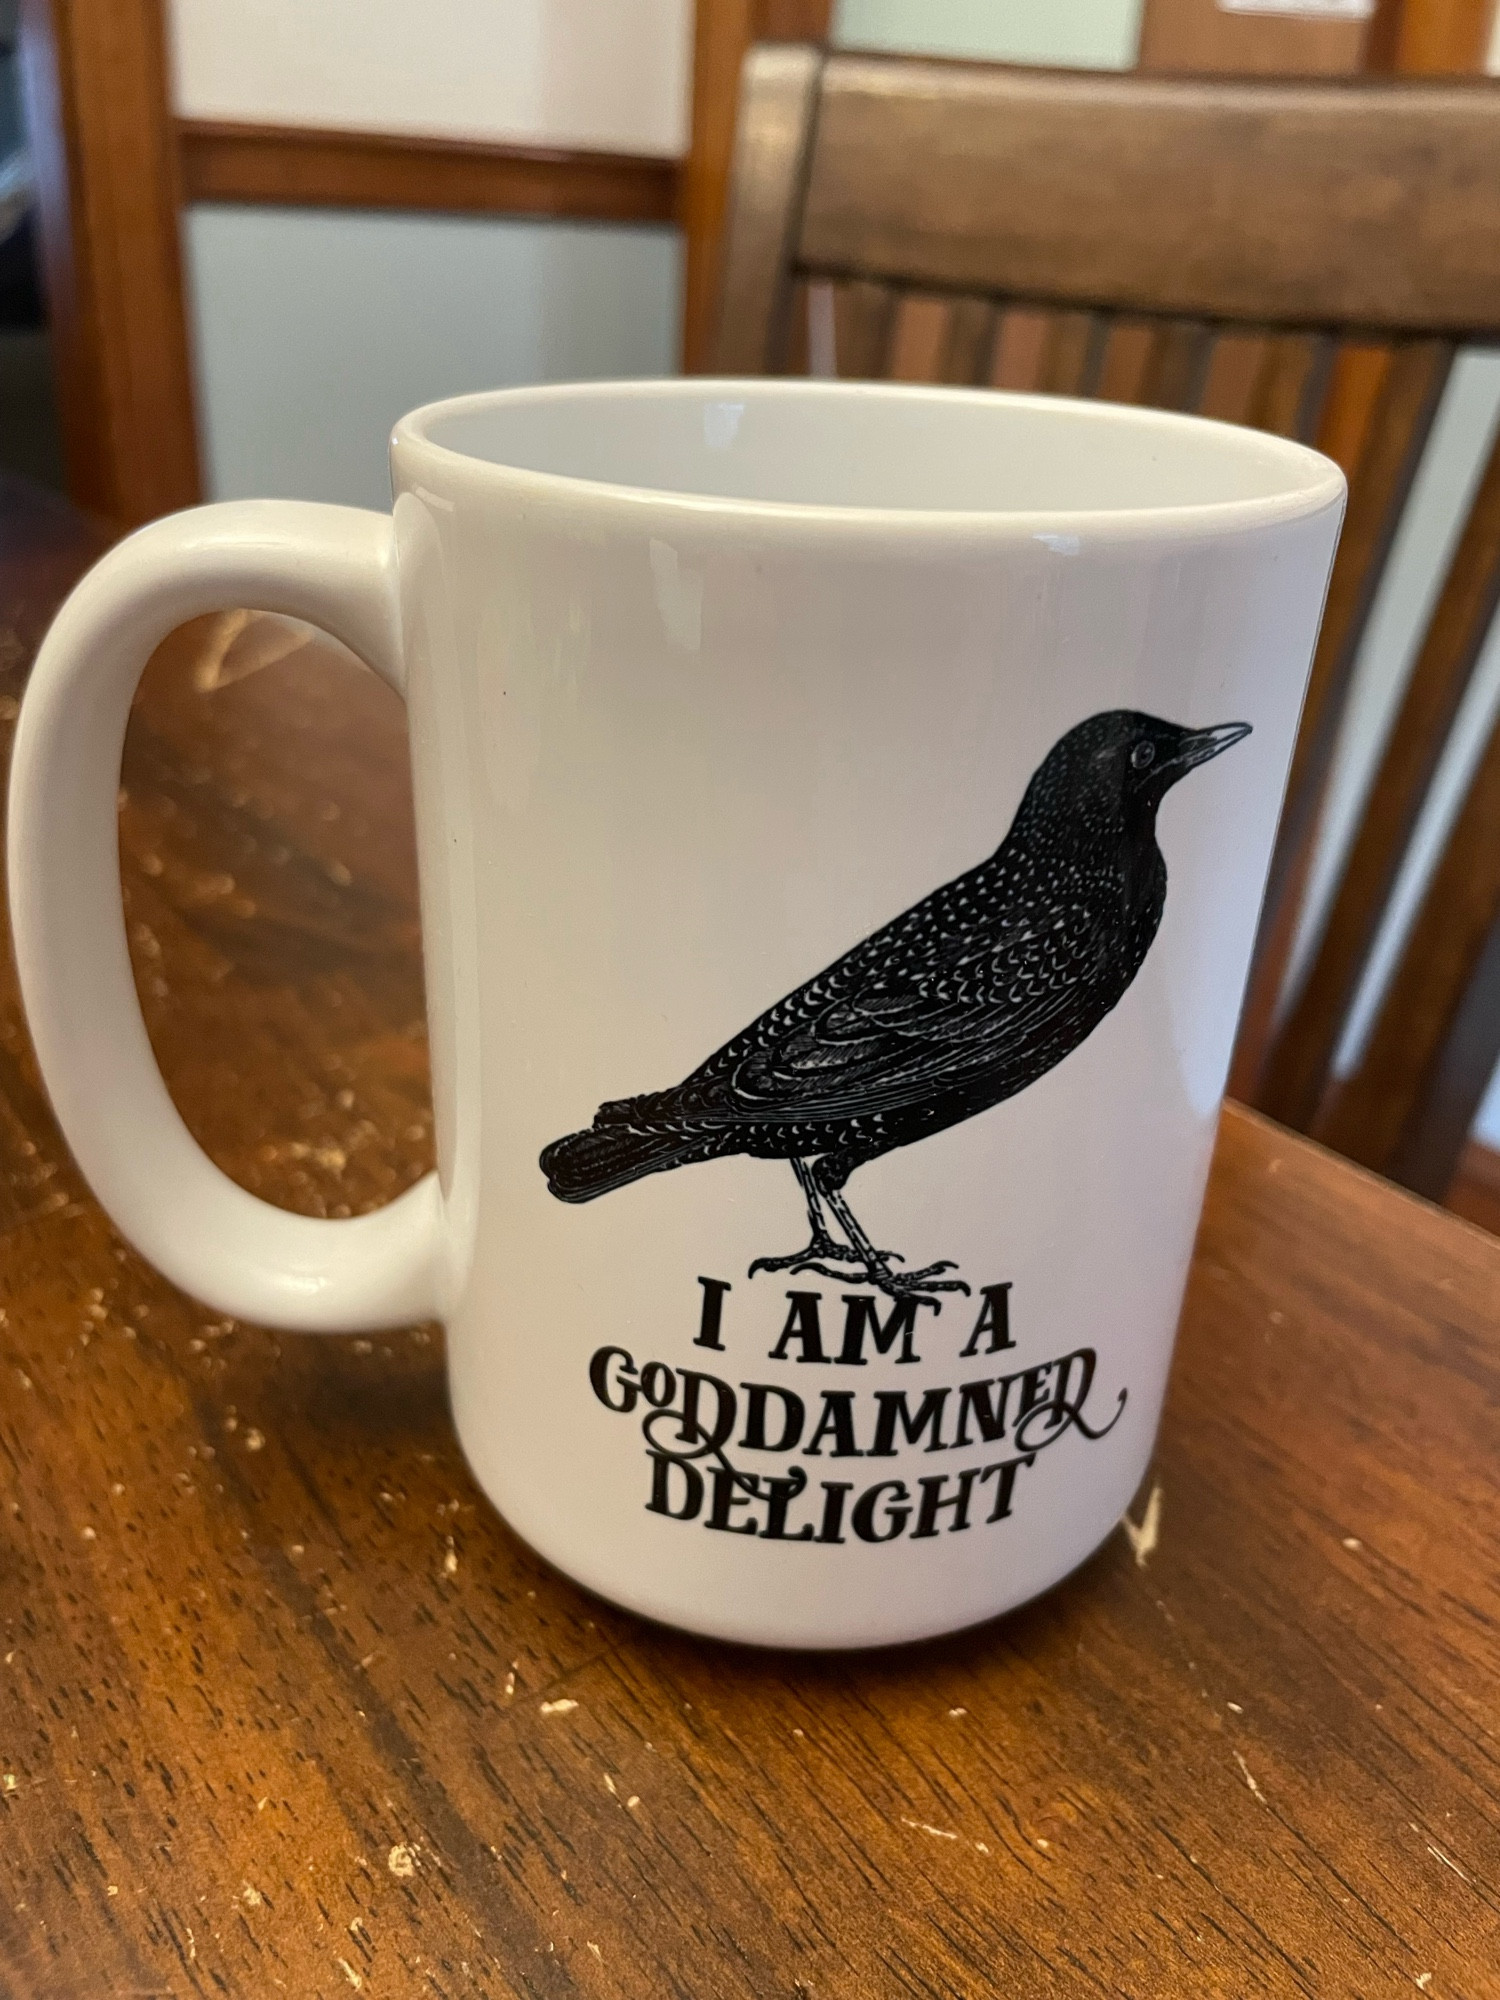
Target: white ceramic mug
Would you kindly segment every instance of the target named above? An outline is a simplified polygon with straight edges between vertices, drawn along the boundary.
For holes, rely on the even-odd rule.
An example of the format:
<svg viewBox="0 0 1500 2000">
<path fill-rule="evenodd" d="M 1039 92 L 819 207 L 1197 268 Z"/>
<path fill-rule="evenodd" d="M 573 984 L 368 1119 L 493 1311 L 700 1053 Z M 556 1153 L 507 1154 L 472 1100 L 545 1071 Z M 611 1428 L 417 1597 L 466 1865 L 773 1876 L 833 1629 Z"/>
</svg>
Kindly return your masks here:
<svg viewBox="0 0 1500 2000">
<path fill-rule="evenodd" d="M 1151 1454 L 1247 963 L 1344 495 L 1329 461 L 1270 435 L 1137 409 L 955 391 L 792 382 L 681 382 L 520 390 L 447 402 L 404 419 L 393 437 L 394 516 L 276 501 L 207 507 L 150 525 L 107 556 L 69 598 L 41 652 L 18 726 L 11 800 L 11 909 L 25 1001 L 51 1100 L 84 1172 L 120 1228 L 180 1286 L 231 1315 L 309 1332 L 444 1320 L 456 1427 L 478 1480 L 514 1528 L 563 1571 L 618 1603 L 707 1635 L 785 1646 L 853 1646 L 908 1640 L 978 1622 L 1049 1587 L 1085 1558 L 1121 1517 Z M 152 1058 L 133 988 L 119 899 L 115 797 L 126 716 L 144 660 L 176 624 L 233 605 L 287 613 L 331 631 L 406 695 L 410 710 L 440 1169 L 383 1211 L 341 1222 L 299 1218 L 254 1199 L 207 1162 L 173 1108 Z"/>
</svg>

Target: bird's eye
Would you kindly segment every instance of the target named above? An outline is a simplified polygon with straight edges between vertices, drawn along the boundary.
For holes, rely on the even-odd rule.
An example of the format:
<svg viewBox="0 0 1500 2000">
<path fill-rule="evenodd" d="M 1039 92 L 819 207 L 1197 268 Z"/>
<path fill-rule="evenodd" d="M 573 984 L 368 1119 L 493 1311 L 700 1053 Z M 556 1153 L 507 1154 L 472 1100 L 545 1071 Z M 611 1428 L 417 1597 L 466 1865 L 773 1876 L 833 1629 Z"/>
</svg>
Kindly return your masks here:
<svg viewBox="0 0 1500 2000">
<path fill-rule="evenodd" d="M 1132 749 L 1130 760 L 1132 767 L 1137 770 L 1142 770 L 1150 766 L 1154 760 L 1156 752 L 1154 744 L 1149 741 L 1141 741 Z"/>
</svg>

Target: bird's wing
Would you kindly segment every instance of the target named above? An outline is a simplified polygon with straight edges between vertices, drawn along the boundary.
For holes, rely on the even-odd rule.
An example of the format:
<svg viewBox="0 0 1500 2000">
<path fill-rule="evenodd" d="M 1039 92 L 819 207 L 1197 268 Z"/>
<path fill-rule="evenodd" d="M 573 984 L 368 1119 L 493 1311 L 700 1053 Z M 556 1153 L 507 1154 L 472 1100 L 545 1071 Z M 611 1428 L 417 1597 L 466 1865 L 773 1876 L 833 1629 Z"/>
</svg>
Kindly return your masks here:
<svg viewBox="0 0 1500 2000">
<path fill-rule="evenodd" d="M 767 1012 L 673 1091 L 662 1094 L 662 1109 L 711 1126 L 843 1118 L 894 1110 L 1015 1068 L 1018 1088 L 1027 1068 L 1081 1023 L 1107 973 L 1113 945 L 1091 911 L 1082 908 L 1032 921 L 1022 912 L 998 935 L 991 929 L 964 949 L 902 953 L 890 937 L 870 940 Z"/>
</svg>

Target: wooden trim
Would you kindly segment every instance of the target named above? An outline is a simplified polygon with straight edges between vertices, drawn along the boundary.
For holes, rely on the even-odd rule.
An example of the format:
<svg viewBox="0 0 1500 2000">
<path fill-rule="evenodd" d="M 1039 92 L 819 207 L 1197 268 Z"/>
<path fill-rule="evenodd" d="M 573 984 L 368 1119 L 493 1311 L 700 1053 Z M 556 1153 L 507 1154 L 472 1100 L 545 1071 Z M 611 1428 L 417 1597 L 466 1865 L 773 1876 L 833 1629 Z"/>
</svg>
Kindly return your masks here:
<svg viewBox="0 0 1500 2000">
<path fill-rule="evenodd" d="M 1484 70 L 1496 0 L 1380 0 L 1369 23 L 1286 14 L 1228 12 L 1215 0 L 1145 0 L 1137 64 L 1143 70 L 1238 74 L 1332 74 L 1359 71 L 1388 74 L 1460 74 Z"/>
<path fill-rule="evenodd" d="M 681 212 L 685 241 L 682 360 L 686 373 L 701 372 L 710 352 L 720 271 L 720 248 L 726 209 L 741 65 L 753 39 L 754 0 L 696 0 L 691 145 L 684 172 Z"/>
<path fill-rule="evenodd" d="M 1369 23 L 1363 51 L 1363 69 L 1370 74 L 1395 74 L 1399 69 L 1399 49 L 1405 0 L 1376 0 L 1374 13 Z"/>
<path fill-rule="evenodd" d="M 690 373 L 706 367 L 713 343 L 723 235 L 742 65 L 752 44 L 764 40 L 826 41 L 829 30 L 833 0 L 696 0 L 691 149 L 684 168 L 681 207 L 685 244 L 683 366 Z"/>
<path fill-rule="evenodd" d="M 1496 1234 L 1500 1234 L 1500 1152 L 1472 1139 L 1462 1153 L 1457 1171 L 1447 1193 L 1444 1204 L 1450 1211 Z"/>
<path fill-rule="evenodd" d="M 676 217 L 680 168 L 676 159 L 347 131 L 183 119 L 177 125 L 185 197 L 191 201 L 525 215 L 645 223 L 668 223 Z"/>
<path fill-rule="evenodd" d="M 1386 10 L 1393 18 L 1387 32 L 1389 68 L 1398 73 L 1434 75 L 1472 73 L 1484 70 L 1495 9 L 1495 0 L 1393 0 Z"/>
<path fill-rule="evenodd" d="M 1287 75 L 1346 74 L 1360 70 L 1368 25 L 1359 21 L 1266 13 L 1230 13 L 1213 0 L 1145 0 L 1137 64 L 1142 71 L 1243 75 Z"/>
<path fill-rule="evenodd" d="M 760 42 L 794 42 L 823 43 L 830 34 L 833 0 L 756 0 L 752 28 L 753 40 Z"/>
<path fill-rule="evenodd" d="M 70 495 L 78 505 L 126 528 L 198 501 L 200 486 L 191 361 L 178 230 L 180 198 L 160 0 L 22 0 L 20 46 L 22 79 L 37 182 L 41 244 Z"/>
</svg>

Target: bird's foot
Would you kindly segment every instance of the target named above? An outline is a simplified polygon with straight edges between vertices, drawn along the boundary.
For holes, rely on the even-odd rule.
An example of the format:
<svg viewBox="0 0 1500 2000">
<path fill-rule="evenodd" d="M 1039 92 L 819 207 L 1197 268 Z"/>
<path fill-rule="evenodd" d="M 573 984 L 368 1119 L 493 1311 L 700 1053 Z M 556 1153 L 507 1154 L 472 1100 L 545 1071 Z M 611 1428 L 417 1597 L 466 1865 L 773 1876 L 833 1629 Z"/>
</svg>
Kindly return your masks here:
<svg viewBox="0 0 1500 2000">
<path fill-rule="evenodd" d="M 862 1259 L 851 1257 L 846 1268 L 839 1269 L 819 1261 L 800 1261 L 784 1267 L 792 1274 L 797 1275 L 808 1273 L 819 1275 L 837 1283 L 845 1285 L 866 1283 L 879 1284 L 884 1283 L 870 1274 Z M 750 1275 L 754 1275 L 757 1266 L 752 1266 Z"/>
<path fill-rule="evenodd" d="M 834 1260 L 862 1268 L 864 1261 L 857 1251 L 820 1231 L 807 1246 L 796 1252 L 780 1256 L 765 1256 L 754 1259 L 746 1276 L 752 1277 L 761 1271 L 798 1273 L 809 1270 L 837 1279 L 846 1279 L 849 1273 L 828 1271 L 820 1260 Z"/>
<path fill-rule="evenodd" d="M 819 1235 L 801 1250 L 792 1250 L 788 1256 L 758 1256 L 746 1274 L 750 1279 L 760 1270 L 789 1270 L 793 1273 L 816 1269 L 820 1278 L 833 1278 L 842 1284 L 851 1284 L 860 1278 L 870 1276 L 873 1261 L 860 1250 L 852 1250 L 848 1244 L 837 1244 L 832 1237 Z M 899 1250 L 875 1250 L 874 1261 L 883 1271 L 905 1260 Z M 848 1264 L 848 1270 L 828 1270 L 828 1259 L 837 1264 Z M 934 1270 L 946 1270 L 946 1264 L 934 1264 Z"/>
<path fill-rule="evenodd" d="M 761 1271 L 819 1275 L 837 1283 L 865 1283 L 896 1299 L 913 1298 L 940 1311 L 940 1293 L 971 1294 L 968 1283 L 941 1275 L 958 1268 L 954 1260 L 941 1260 L 912 1272 L 898 1271 L 891 1267 L 903 1261 L 900 1253 L 881 1250 L 863 1251 L 838 1242 L 820 1232 L 804 1249 L 784 1255 L 759 1257 L 748 1267 L 749 1278 Z"/>
<path fill-rule="evenodd" d="M 865 1269 L 866 1281 L 895 1299 L 914 1298 L 940 1311 L 939 1293 L 970 1293 L 971 1287 L 960 1279 L 946 1278 L 940 1274 L 959 1268 L 954 1260 L 942 1260 L 910 1272 L 891 1271 L 887 1256 L 883 1253 L 867 1263 Z"/>
</svg>

